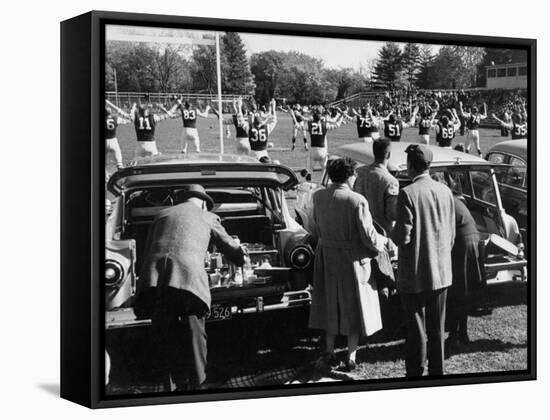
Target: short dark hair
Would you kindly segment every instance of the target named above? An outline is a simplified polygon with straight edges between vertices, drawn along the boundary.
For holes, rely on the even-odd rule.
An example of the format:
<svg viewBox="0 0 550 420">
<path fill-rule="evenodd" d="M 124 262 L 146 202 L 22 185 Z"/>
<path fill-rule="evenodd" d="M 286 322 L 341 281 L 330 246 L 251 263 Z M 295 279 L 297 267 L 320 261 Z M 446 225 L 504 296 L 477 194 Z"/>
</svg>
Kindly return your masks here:
<svg viewBox="0 0 550 420">
<path fill-rule="evenodd" d="M 391 141 L 387 139 L 378 139 L 373 142 L 373 153 L 374 157 L 377 161 L 380 160 L 384 160 L 389 152 L 391 148 Z"/>
<path fill-rule="evenodd" d="M 411 158 L 409 155 L 407 158 L 407 162 L 410 162 L 411 165 L 415 171 L 419 173 L 428 170 L 430 167 L 430 163 L 427 162 L 422 160 Z"/>
<path fill-rule="evenodd" d="M 352 158 L 340 158 L 333 160 L 327 168 L 327 172 L 329 177 L 332 182 L 337 183 L 343 183 L 354 174 L 357 166 L 356 162 L 351 159 Z"/>
</svg>

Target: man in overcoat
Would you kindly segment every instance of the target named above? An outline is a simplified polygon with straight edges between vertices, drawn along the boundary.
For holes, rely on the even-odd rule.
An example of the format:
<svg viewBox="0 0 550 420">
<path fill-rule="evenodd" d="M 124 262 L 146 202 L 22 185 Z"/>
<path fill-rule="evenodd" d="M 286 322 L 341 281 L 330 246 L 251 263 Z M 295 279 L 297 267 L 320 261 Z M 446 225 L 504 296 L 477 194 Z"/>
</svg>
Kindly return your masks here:
<svg viewBox="0 0 550 420">
<path fill-rule="evenodd" d="M 357 178 L 354 185 L 354 190 L 362 195 L 367 199 L 370 211 L 374 220 L 385 230 L 386 235 L 390 234 L 395 220 L 397 200 L 399 189 L 399 184 L 397 180 L 389 171 L 387 167 L 389 159 L 391 155 L 391 141 L 386 139 L 375 140 L 372 144 L 373 152 L 375 161 L 370 165 L 363 166 L 357 169 Z"/>
<path fill-rule="evenodd" d="M 313 198 L 313 214 L 314 226 L 313 233 L 318 239 L 315 255 L 313 292 L 309 323 L 310 328 L 325 330 L 326 337 L 325 349 L 328 355 L 333 358 L 335 336 L 340 335 L 348 336 L 348 359 L 345 363 L 345 367 L 350 370 L 354 368 L 358 343 L 360 335 L 371 335 L 382 328 L 379 300 L 375 280 L 370 278 L 371 270 L 370 259 L 383 251 L 387 243 L 387 238 L 377 233 L 373 225 L 368 203 L 364 197 L 351 189 L 355 180 L 355 163 L 348 158 L 332 161 L 327 170 L 332 183 L 328 188 L 315 192 Z"/>
<path fill-rule="evenodd" d="M 155 371 L 167 391 L 186 390 L 198 388 L 206 380 L 207 339 L 205 329 L 205 318 L 210 308 L 211 298 L 207 274 L 205 270 L 205 256 L 211 240 L 227 259 L 238 265 L 244 265 L 244 251 L 227 233 L 221 224 L 218 216 L 210 212 L 214 202 L 201 185 L 189 185 L 179 193 L 176 201 L 181 203 L 162 210 L 155 218 L 150 228 L 137 289 L 135 309 L 137 315 L 141 317 L 151 317 Z"/>
<path fill-rule="evenodd" d="M 422 376 L 428 359 L 428 374 L 433 375 L 443 375 L 445 309 L 447 288 L 452 284 L 452 267 L 451 252 L 455 237 L 455 209 L 453 197 L 450 188 L 430 178 L 429 169 L 433 156 L 429 147 L 421 144 L 412 144 L 406 149 L 408 174 L 413 182 L 400 190 L 398 198 L 396 223 L 391 235 L 392 240 L 399 246 L 397 287 L 401 296 L 407 325 L 406 354 L 406 376 Z"/>
</svg>

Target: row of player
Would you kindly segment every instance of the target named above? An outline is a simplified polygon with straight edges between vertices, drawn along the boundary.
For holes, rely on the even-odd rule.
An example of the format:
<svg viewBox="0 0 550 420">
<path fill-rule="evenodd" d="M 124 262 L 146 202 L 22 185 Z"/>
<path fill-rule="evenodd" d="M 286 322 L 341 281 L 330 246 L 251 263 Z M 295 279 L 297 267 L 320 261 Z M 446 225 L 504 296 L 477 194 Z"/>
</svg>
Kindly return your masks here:
<svg viewBox="0 0 550 420">
<path fill-rule="evenodd" d="M 222 120 L 229 137 L 229 126 L 234 126 L 236 131 L 235 153 L 243 155 L 252 153 L 257 159 L 265 160 L 268 156 L 269 138 L 277 123 L 277 109 L 290 114 L 293 122 L 291 151 L 295 149 L 296 139 L 299 131 L 303 136 L 305 149 L 309 151 L 307 168 L 314 171 L 316 164 L 322 169 L 325 165 L 327 157 L 327 132 L 355 120 L 358 136 L 361 141 L 370 142 L 380 137 L 379 130 L 383 127 L 384 137 L 394 141 L 400 141 L 404 128 L 418 126 L 418 143 L 429 144 L 432 128 L 435 133 L 435 142 L 442 147 L 450 147 L 457 132 L 468 129 L 466 151 L 468 152 L 473 144 L 481 155 L 479 144 L 479 128 L 481 121 L 487 117 L 487 108 L 484 104 L 482 113 L 475 106 L 465 111 L 460 101 L 458 113 L 455 108 L 437 109 L 415 107 L 409 110 L 407 118 L 403 118 L 400 111 L 390 110 L 383 116 L 368 104 L 358 110 L 348 107 L 342 109 L 338 107 L 326 108 L 321 105 L 302 107 L 298 105 L 291 107 L 276 107 L 275 99 L 271 101 L 268 107 L 258 108 L 255 103 L 244 104 L 241 98 L 233 102 L 234 113 L 231 118 L 224 119 L 220 112 L 209 106 L 203 111 L 187 102 L 182 102 L 181 98 L 175 98 L 173 106 L 168 111 L 164 106 L 156 104 L 161 113 L 153 113 L 153 104 L 146 98 L 138 104 L 134 103 L 129 114 L 107 100 L 105 126 L 107 155 L 113 155 L 117 167 L 122 167 L 122 155 L 116 137 L 118 124 L 133 123 L 135 129 L 137 142 L 135 152 L 135 158 L 159 154 L 155 138 L 156 123 L 169 118 L 182 118 L 183 128 L 181 139 L 181 152 L 186 153 L 190 142 L 196 151 L 200 153 L 200 138 L 196 125 L 197 117 L 207 117 L 210 110 Z M 508 120 L 500 120 L 493 114 L 493 118 L 500 123 L 503 130 L 510 130 L 513 138 L 525 138 L 527 134 L 526 112 L 524 108 L 521 112 L 514 112 Z M 307 146 L 309 133 L 311 147 Z"/>
</svg>

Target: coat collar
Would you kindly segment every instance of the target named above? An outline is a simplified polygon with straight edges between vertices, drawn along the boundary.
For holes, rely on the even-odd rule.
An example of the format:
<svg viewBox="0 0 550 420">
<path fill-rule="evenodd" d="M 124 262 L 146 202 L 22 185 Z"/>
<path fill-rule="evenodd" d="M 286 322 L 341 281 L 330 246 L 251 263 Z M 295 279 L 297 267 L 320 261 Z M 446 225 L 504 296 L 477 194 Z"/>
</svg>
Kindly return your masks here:
<svg viewBox="0 0 550 420">
<path fill-rule="evenodd" d="M 424 173 L 415 177 L 412 181 L 413 183 L 417 181 L 421 180 L 425 178 L 430 178 L 430 174 L 428 173 Z"/>
<path fill-rule="evenodd" d="M 347 190 L 351 190 L 351 189 L 347 183 L 333 183 L 329 186 L 333 189 Z"/>
</svg>

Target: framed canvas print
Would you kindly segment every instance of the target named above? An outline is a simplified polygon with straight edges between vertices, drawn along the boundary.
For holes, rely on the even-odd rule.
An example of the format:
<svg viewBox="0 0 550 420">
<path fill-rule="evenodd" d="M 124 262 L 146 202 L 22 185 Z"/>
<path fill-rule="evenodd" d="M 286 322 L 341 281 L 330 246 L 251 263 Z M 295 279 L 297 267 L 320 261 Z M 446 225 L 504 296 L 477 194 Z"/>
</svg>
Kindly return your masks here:
<svg viewBox="0 0 550 420">
<path fill-rule="evenodd" d="M 61 23 L 62 321 L 61 396 L 92 408 L 526 380 L 536 379 L 536 334 L 535 201 L 536 101 L 536 40 L 352 28 L 102 12 L 91 12 Z"/>
</svg>

